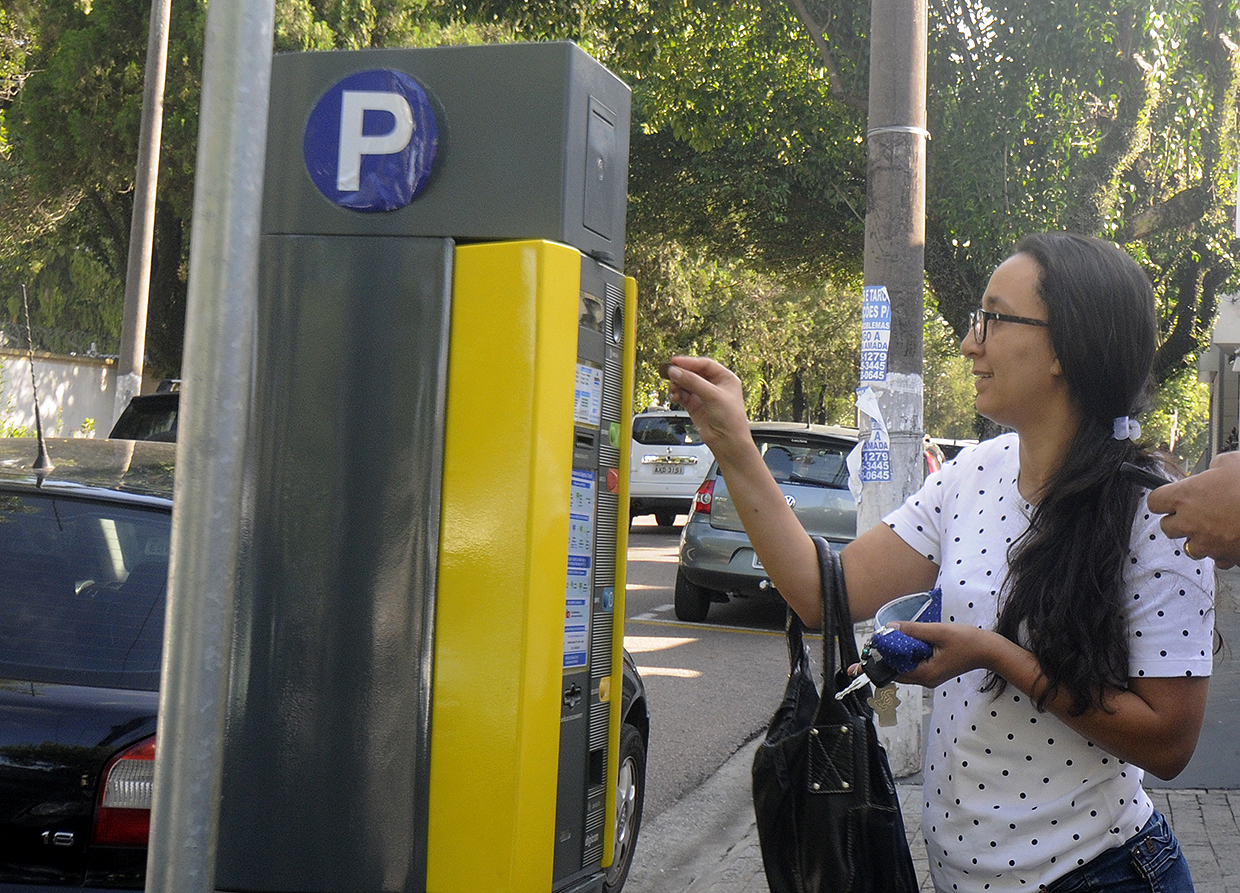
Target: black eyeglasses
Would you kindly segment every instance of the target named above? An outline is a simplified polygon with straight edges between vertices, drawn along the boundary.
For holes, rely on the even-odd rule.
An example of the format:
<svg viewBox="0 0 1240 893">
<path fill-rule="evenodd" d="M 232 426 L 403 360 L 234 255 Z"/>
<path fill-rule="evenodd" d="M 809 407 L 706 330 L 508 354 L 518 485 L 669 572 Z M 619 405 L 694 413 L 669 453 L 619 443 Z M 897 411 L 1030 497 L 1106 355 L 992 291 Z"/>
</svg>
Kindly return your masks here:
<svg viewBox="0 0 1240 893">
<path fill-rule="evenodd" d="M 1001 321 L 1043 327 L 1048 327 L 1048 321 L 988 311 L 978 307 L 972 314 L 972 330 L 974 338 L 979 345 L 985 342 L 987 334 L 988 325 L 990 321 Z"/>
</svg>

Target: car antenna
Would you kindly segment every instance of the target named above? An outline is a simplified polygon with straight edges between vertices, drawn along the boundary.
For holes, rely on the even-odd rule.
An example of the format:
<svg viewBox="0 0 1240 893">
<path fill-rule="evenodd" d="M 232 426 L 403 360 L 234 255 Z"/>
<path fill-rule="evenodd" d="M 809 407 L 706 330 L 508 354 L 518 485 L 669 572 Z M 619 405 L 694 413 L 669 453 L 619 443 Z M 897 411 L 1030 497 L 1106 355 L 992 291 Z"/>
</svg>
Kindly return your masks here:
<svg viewBox="0 0 1240 893">
<path fill-rule="evenodd" d="M 34 368 L 33 346 L 29 307 L 26 287 L 23 282 L 22 289 L 28 348 L 28 357 L 32 382 L 32 392 L 34 400 L 34 408 L 38 454 L 32 469 L 38 474 L 40 480 L 54 469 L 54 465 L 48 453 L 41 423 L 41 416 L 37 394 L 37 386 Z"/>
</svg>

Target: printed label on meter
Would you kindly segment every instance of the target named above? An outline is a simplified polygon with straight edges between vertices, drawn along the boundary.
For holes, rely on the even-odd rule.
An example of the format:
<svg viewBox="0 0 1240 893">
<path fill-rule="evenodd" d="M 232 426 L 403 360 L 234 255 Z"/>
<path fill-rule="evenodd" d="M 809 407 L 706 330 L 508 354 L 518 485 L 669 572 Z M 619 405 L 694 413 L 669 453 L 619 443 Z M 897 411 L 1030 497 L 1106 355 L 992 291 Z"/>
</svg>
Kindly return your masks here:
<svg viewBox="0 0 1240 893">
<path fill-rule="evenodd" d="M 574 468 L 571 478 L 569 532 L 563 663 L 564 669 L 578 669 L 587 665 L 588 635 L 591 595 L 591 568 L 594 539 L 594 523 L 597 482 L 595 472 Z"/>
<path fill-rule="evenodd" d="M 603 369 L 591 364 L 578 363 L 576 369 L 576 381 L 574 407 L 574 423 L 598 428 L 600 424 Z"/>
</svg>

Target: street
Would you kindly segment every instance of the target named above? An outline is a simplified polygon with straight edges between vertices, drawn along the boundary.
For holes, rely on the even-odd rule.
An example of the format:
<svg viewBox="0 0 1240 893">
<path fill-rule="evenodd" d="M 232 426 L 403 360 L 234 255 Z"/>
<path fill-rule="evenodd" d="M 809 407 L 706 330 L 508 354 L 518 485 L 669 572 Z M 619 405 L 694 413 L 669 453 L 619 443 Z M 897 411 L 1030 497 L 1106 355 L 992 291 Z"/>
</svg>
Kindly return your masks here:
<svg viewBox="0 0 1240 893">
<path fill-rule="evenodd" d="M 681 518 L 675 528 L 658 528 L 647 515 L 636 519 L 630 532 L 625 643 L 636 662 L 647 686 L 651 724 L 644 817 L 650 820 L 714 773 L 737 749 L 762 731 L 782 696 L 787 676 L 787 661 L 784 643 L 782 602 L 744 600 L 712 605 L 706 623 L 690 624 L 677 621 L 672 606 Z"/>
</svg>

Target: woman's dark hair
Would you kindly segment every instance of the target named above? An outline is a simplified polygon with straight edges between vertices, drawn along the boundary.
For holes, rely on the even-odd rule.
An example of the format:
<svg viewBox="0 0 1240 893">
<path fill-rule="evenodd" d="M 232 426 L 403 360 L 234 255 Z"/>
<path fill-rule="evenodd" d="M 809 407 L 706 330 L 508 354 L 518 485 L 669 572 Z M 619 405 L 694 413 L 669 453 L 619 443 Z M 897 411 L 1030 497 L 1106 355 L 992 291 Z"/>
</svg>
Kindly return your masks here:
<svg viewBox="0 0 1240 893">
<path fill-rule="evenodd" d="M 1071 396 L 1083 415 L 1063 462 L 1039 494 L 1028 530 L 1008 548 L 1009 571 L 997 628 L 1000 633 L 1031 648 L 1038 659 L 1047 683 L 1036 700 L 1039 710 L 1061 690 L 1070 695 L 1075 715 L 1103 702 L 1105 688 L 1125 685 L 1128 677 L 1127 629 L 1123 617 L 1123 576 L 1140 489 L 1117 473 L 1122 462 L 1153 465 L 1153 455 L 1129 439 L 1114 439 L 1114 419 L 1137 414 L 1147 407 L 1157 337 L 1152 287 L 1138 264 L 1114 245 L 1101 239 L 1066 233 L 1029 234 L 1018 242 L 1014 253 L 1030 256 L 1040 266 L 1039 295 L 1047 307 L 1050 338 Z M 986 687 L 1003 691 L 1004 681 L 992 676 Z"/>
</svg>

